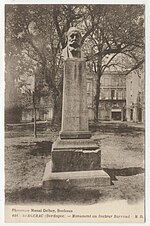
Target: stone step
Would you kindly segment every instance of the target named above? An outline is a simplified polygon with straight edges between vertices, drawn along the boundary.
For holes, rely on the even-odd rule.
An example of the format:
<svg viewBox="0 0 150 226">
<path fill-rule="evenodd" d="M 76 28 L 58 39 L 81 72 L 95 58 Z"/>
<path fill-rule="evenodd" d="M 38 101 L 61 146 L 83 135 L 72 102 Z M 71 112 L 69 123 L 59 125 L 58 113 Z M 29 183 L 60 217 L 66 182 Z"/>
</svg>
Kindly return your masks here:
<svg viewBox="0 0 150 226">
<path fill-rule="evenodd" d="M 62 148 L 62 150 L 67 149 L 69 150 L 74 149 L 92 150 L 95 150 L 99 148 L 99 146 L 93 141 L 95 140 L 89 139 L 60 139 L 60 136 L 53 144 L 53 150 L 58 151 L 56 150 L 60 151 Z"/>
<path fill-rule="evenodd" d="M 94 187 L 109 186 L 111 183 L 110 178 L 107 173 L 103 170 L 84 171 L 64 172 L 52 172 L 51 169 L 51 162 L 48 162 L 44 173 L 43 182 L 43 188 L 47 190 L 62 189 L 69 189 L 74 187 L 77 188 L 85 188 L 90 187 L 88 188 Z"/>
<path fill-rule="evenodd" d="M 60 131 L 60 133 L 59 134 L 61 139 L 87 139 L 91 138 L 91 132 L 89 131 Z"/>
</svg>

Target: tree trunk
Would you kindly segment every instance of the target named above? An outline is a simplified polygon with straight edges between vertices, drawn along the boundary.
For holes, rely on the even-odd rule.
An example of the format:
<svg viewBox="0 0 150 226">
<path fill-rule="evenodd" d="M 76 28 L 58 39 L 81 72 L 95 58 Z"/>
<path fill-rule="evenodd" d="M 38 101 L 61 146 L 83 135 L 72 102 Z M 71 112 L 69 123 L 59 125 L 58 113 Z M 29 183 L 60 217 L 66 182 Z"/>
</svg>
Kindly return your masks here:
<svg viewBox="0 0 150 226">
<path fill-rule="evenodd" d="M 99 78 L 96 85 L 96 89 L 95 102 L 95 118 L 94 116 L 95 122 L 98 122 L 99 118 L 99 104 L 100 90 L 100 78 Z M 100 77 L 99 74 L 98 76 Z"/>
<path fill-rule="evenodd" d="M 101 74 L 102 76 L 101 71 L 101 64 L 98 63 L 97 68 L 97 73 L 96 88 L 96 94 L 94 100 L 95 104 L 94 102 L 95 107 L 94 105 L 95 109 L 94 114 L 94 118 L 95 122 L 98 122 L 99 120 L 99 106 L 100 92 L 100 84 Z"/>
<path fill-rule="evenodd" d="M 62 95 L 56 96 L 55 94 L 54 97 L 54 105 L 53 114 L 52 125 L 58 125 L 60 128 L 62 116 Z"/>
<path fill-rule="evenodd" d="M 34 138 L 37 138 L 37 130 L 36 117 L 36 110 L 35 97 L 35 92 L 33 92 L 33 105 L 34 119 Z"/>
<path fill-rule="evenodd" d="M 34 138 L 37 138 L 37 131 L 36 118 L 36 107 L 34 107 Z"/>
</svg>

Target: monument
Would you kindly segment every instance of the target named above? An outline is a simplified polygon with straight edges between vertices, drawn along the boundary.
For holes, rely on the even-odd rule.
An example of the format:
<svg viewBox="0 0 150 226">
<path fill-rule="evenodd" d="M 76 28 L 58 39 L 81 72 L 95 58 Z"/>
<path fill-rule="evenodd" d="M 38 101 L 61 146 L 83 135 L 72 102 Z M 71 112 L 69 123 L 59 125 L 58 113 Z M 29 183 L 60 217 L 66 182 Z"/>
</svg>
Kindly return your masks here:
<svg viewBox="0 0 150 226">
<path fill-rule="evenodd" d="M 74 187 L 80 188 L 89 187 L 96 187 L 110 185 L 110 178 L 106 172 L 101 169 L 101 152 L 99 148 L 91 137 L 91 134 L 88 128 L 88 120 L 87 97 L 87 89 L 85 69 L 85 60 L 83 57 L 81 50 L 81 35 L 80 31 L 76 28 L 73 27 L 68 30 L 67 37 L 67 45 L 62 54 L 64 61 L 63 95 L 62 112 L 62 119 L 61 130 L 57 139 L 53 144 L 52 148 L 51 157 L 51 161 L 47 163 L 43 179 L 43 188 L 48 190 L 61 189 L 66 189 Z"/>
</svg>

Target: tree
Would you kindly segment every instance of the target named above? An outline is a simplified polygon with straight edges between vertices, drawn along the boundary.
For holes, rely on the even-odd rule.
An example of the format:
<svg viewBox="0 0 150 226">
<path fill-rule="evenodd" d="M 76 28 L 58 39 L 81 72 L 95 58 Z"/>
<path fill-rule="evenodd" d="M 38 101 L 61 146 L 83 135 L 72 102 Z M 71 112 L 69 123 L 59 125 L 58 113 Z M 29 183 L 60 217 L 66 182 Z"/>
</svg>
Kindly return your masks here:
<svg viewBox="0 0 150 226">
<path fill-rule="evenodd" d="M 87 58 L 87 64 L 94 69 L 96 76 L 95 113 L 95 119 L 98 120 L 98 111 L 100 91 L 100 80 L 105 70 L 111 67 L 120 66 L 125 67 L 124 63 L 120 63 L 117 57 L 120 53 L 125 59 L 130 58 L 131 66 L 129 70 L 133 70 L 140 66 L 144 62 L 143 51 L 144 45 L 143 41 L 144 37 L 143 17 L 144 9 L 143 5 L 39 5 L 6 5 L 6 60 L 8 63 L 8 56 L 14 56 L 21 57 L 21 63 L 16 61 L 15 72 L 15 79 L 26 74 L 29 68 L 31 69 L 34 64 L 33 73 L 34 76 L 38 67 L 40 72 L 48 86 L 54 101 L 54 122 L 61 119 L 62 85 L 62 71 L 61 50 L 65 47 L 66 43 L 65 34 L 70 26 L 76 26 L 82 30 L 82 38 L 83 50 Z M 23 62 L 28 60 L 27 64 Z"/>
<path fill-rule="evenodd" d="M 65 33 L 73 22 L 78 20 L 82 16 L 77 14 L 79 14 L 76 6 L 64 5 L 57 6 L 55 5 L 41 5 L 39 8 L 39 5 L 10 5 L 6 7 L 6 33 L 11 36 L 6 45 L 12 46 L 12 42 L 17 47 L 19 46 L 20 50 L 19 54 L 26 58 L 30 59 L 29 66 L 31 61 L 35 65 L 39 66 L 45 80 L 48 85 L 54 101 L 54 122 L 60 120 L 61 116 L 62 88 L 62 71 L 61 50 L 65 45 Z M 25 74 L 26 72 L 25 66 L 21 65 L 24 70 L 18 72 L 18 78 L 20 74 Z M 10 51 L 9 47 L 7 51 Z"/>
<path fill-rule="evenodd" d="M 129 70 L 130 71 L 134 70 L 140 66 L 144 61 L 144 28 L 143 24 L 144 20 L 143 16 L 144 12 L 144 7 L 141 5 L 88 5 L 87 8 L 88 12 L 87 13 L 88 16 L 84 18 L 84 25 L 86 32 L 93 29 L 87 38 L 84 45 L 84 49 L 87 56 L 87 60 L 89 63 L 89 65 L 93 67 L 96 75 L 96 92 L 94 100 L 95 106 L 95 120 L 98 121 L 98 112 L 100 92 L 100 83 L 101 77 L 106 69 L 107 70 L 111 67 L 121 67 L 121 69 L 127 65 L 123 64 L 122 65 L 118 57 L 119 56 L 122 58 L 123 55 L 131 59 L 132 64 Z"/>
</svg>

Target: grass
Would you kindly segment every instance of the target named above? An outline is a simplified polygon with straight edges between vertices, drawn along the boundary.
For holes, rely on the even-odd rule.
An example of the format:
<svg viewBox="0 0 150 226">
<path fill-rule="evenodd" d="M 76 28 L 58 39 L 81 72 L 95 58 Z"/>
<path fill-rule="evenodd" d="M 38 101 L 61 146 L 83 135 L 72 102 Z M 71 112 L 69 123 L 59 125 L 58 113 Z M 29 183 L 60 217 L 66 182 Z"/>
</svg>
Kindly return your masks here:
<svg viewBox="0 0 150 226">
<path fill-rule="evenodd" d="M 128 131 L 121 130 L 113 130 L 113 124 L 110 130 L 105 131 L 105 132 L 99 129 L 93 132 L 93 137 L 100 147 L 102 154 L 102 168 L 111 176 L 112 185 L 108 187 L 95 188 L 90 190 L 76 190 L 76 189 L 60 191 L 58 190 L 47 194 L 42 188 L 42 180 L 46 163 L 51 159 L 51 146 L 58 136 L 59 132 L 58 128 L 49 128 L 49 126 L 43 126 L 38 128 L 38 138 L 34 140 L 32 133 L 32 125 L 26 126 L 16 126 L 7 128 L 5 142 L 5 198 L 6 204 L 31 203 L 42 203 L 46 204 L 59 203 L 71 203 L 78 204 L 82 203 L 89 204 L 107 201 L 110 200 L 120 200 L 124 199 L 131 203 L 143 200 L 144 196 L 144 135 L 143 131 L 132 128 L 128 128 Z"/>
</svg>

